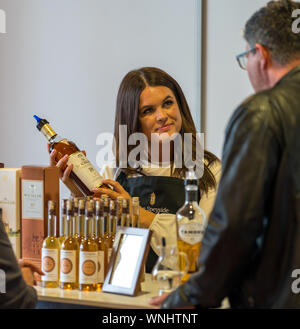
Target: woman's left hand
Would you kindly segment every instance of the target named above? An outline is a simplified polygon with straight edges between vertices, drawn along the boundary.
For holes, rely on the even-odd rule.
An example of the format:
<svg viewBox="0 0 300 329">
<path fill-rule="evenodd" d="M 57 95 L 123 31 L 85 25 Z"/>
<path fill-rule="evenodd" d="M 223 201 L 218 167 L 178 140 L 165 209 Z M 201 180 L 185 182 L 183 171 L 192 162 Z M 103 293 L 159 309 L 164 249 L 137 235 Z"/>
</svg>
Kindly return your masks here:
<svg viewBox="0 0 300 329">
<path fill-rule="evenodd" d="M 107 194 L 110 198 L 115 200 L 118 196 L 122 196 L 124 198 L 131 200 L 131 197 L 129 193 L 117 182 L 113 180 L 110 179 L 106 179 L 102 181 L 104 184 L 112 186 L 114 190 L 104 187 L 97 188 L 93 189 L 94 195 L 94 197 L 101 197 L 102 194 Z"/>
</svg>

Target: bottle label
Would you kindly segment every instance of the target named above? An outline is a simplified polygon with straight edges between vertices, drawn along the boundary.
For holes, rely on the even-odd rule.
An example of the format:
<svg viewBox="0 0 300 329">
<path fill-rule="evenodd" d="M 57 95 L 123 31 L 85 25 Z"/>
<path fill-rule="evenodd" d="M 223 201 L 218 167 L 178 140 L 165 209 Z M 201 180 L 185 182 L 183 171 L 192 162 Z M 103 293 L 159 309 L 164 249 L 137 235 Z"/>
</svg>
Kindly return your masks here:
<svg viewBox="0 0 300 329">
<path fill-rule="evenodd" d="M 79 262 L 79 283 L 82 284 L 96 284 L 98 280 L 98 252 L 88 252 L 80 251 Z"/>
<path fill-rule="evenodd" d="M 178 233 L 180 239 L 185 242 L 191 245 L 201 242 L 204 232 L 204 228 L 203 224 L 199 223 L 191 222 L 190 223 L 182 224 L 179 226 Z"/>
<path fill-rule="evenodd" d="M 68 282 L 68 283 L 72 283 L 76 282 L 76 251 L 74 250 L 61 250 L 60 253 L 60 281 L 65 283 Z"/>
<path fill-rule="evenodd" d="M 99 187 L 102 183 L 103 179 L 99 173 L 85 156 L 82 152 L 75 152 L 69 156 L 67 164 L 73 164 L 73 171 L 77 176 L 87 187 L 90 191 L 95 187 Z"/>
<path fill-rule="evenodd" d="M 22 180 L 22 218 L 38 219 L 42 219 L 44 215 L 43 210 L 44 201 L 43 198 L 43 181 L 27 180 Z"/>
<path fill-rule="evenodd" d="M 44 281 L 58 281 L 58 249 L 52 249 L 42 248 L 42 271 L 46 274 L 41 277 L 43 282 Z"/>
<path fill-rule="evenodd" d="M 99 283 L 103 283 L 104 281 L 104 272 L 105 268 L 104 259 L 104 252 L 103 250 L 99 250 L 98 253 L 98 281 Z"/>
</svg>

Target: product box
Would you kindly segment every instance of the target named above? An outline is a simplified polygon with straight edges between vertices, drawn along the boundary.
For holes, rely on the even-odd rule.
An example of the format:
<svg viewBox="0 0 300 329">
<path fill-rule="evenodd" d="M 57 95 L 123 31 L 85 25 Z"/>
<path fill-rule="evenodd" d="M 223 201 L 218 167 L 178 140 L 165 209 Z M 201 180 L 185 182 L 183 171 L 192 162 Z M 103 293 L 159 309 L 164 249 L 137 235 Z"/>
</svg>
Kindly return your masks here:
<svg viewBox="0 0 300 329">
<path fill-rule="evenodd" d="M 21 226 L 20 215 L 20 168 L 2 168 L 0 171 L 0 208 L 2 208 L 2 218 L 4 225 L 6 231 L 8 235 L 14 251 L 17 258 L 21 258 L 21 235 L 20 230 Z"/>
<path fill-rule="evenodd" d="M 21 171 L 21 206 L 22 247 L 22 258 L 25 259 L 30 260 L 38 266 L 41 266 L 41 251 L 43 240 L 47 236 L 48 224 L 48 201 L 52 200 L 56 201 L 56 227 L 58 230 L 59 216 L 59 168 L 55 167 L 22 166 Z"/>
</svg>

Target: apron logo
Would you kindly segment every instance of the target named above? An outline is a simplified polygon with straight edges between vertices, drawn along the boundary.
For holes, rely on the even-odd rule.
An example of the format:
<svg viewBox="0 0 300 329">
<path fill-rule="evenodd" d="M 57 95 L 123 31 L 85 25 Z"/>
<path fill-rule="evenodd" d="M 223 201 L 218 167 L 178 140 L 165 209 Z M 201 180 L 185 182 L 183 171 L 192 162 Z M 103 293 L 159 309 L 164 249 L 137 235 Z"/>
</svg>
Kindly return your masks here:
<svg viewBox="0 0 300 329">
<path fill-rule="evenodd" d="M 152 194 L 151 192 L 150 198 L 150 202 L 149 202 L 152 207 L 154 205 L 156 201 L 156 197 L 154 191 Z"/>
</svg>

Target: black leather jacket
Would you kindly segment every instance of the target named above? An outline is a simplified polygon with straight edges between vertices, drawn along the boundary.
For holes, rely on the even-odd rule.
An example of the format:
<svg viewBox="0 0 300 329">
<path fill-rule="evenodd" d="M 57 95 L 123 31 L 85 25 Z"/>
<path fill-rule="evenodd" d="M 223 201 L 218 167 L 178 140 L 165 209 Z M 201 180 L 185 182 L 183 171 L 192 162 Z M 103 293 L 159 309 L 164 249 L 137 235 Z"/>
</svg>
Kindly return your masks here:
<svg viewBox="0 0 300 329">
<path fill-rule="evenodd" d="M 203 308 L 219 307 L 224 297 L 228 296 L 232 308 L 300 308 L 300 293 L 292 292 L 292 282 L 300 287 L 292 276 L 293 271 L 300 268 L 300 66 L 297 66 L 280 80 L 272 89 L 261 92 L 247 99 L 234 113 L 227 127 L 222 159 L 222 174 L 215 203 L 204 238 L 199 260 L 200 270 L 184 284 L 167 297 L 161 308 L 169 308 L 193 305 Z"/>
</svg>

